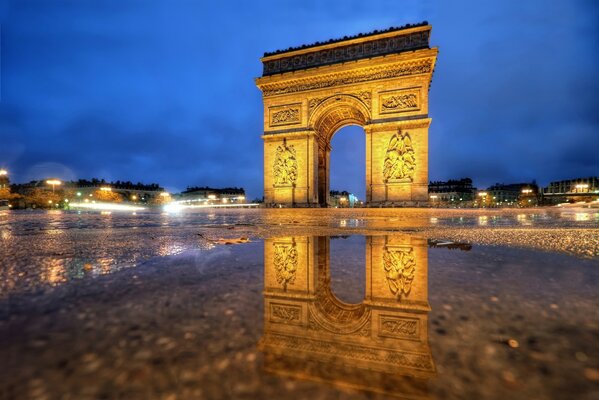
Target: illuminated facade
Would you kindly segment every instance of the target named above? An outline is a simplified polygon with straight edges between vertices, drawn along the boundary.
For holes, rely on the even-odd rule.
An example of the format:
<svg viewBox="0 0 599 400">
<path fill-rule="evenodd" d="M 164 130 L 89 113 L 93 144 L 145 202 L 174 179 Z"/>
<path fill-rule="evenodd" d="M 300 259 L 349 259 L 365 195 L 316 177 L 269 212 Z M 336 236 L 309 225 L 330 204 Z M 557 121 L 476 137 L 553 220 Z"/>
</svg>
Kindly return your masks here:
<svg viewBox="0 0 599 400">
<path fill-rule="evenodd" d="M 329 237 L 284 237 L 265 240 L 264 305 L 264 334 L 259 345 L 265 356 L 265 368 L 272 373 L 312 380 L 329 382 L 335 385 L 415 398 L 426 398 L 428 380 L 436 374 L 428 340 L 428 325 L 427 246 L 426 240 L 401 235 L 367 237 L 365 266 L 366 270 L 365 298 L 358 304 L 347 304 L 337 298 L 330 288 Z"/>
<path fill-rule="evenodd" d="M 329 165 L 332 137 L 344 125 L 357 125 L 363 127 L 366 137 L 366 202 L 370 205 L 399 206 L 428 202 L 428 130 L 431 120 L 428 116 L 428 94 L 438 49 L 429 47 L 430 24 L 415 25 L 267 54 L 262 59 L 263 75 L 255 81 L 263 93 L 264 111 L 264 194 L 266 204 L 283 204 L 293 206 L 327 206 L 329 202 Z"/>
</svg>

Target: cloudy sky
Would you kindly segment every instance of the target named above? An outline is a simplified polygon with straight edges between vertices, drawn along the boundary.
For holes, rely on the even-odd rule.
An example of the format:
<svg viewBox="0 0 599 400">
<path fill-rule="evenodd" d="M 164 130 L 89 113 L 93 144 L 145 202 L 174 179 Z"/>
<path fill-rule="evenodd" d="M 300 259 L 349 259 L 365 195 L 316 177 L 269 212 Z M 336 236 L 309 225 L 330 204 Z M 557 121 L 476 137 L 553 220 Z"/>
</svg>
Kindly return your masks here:
<svg viewBox="0 0 599 400">
<path fill-rule="evenodd" d="M 431 43 L 441 49 L 430 93 L 430 180 L 470 176 L 480 188 L 494 183 L 537 180 L 541 185 L 559 179 L 599 174 L 599 5 L 593 0 L 524 1 L 520 0 L 424 1 L 370 0 L 236 1 L 128 0 L 102 1 L 0 0 L 1 45 L 0 166 L 9 169 L 13 181 L 21 182 L 51 176 L 67 179 L 99 177 L 107 179 L 157 182 L 175 192 L 189 185 L 244 186 L 252 198 L 262 194 L 262 102 L 253 79 L 261 74 L 262 52 L 425 20 L 433 25 Z M 332 188 L 364 193 L 364 138 L 360 128 L 347 127 L 333 137 Z"/>
</svg>

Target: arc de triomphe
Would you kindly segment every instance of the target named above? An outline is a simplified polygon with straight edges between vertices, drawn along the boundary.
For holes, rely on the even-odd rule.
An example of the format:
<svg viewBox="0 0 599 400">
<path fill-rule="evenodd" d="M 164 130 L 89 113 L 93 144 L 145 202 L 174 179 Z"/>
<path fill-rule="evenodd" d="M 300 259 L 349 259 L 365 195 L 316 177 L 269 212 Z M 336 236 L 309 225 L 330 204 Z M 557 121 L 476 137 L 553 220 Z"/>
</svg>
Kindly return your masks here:
<svg viewBox="0 0 599 400">
<path fill-rule="evenodd" d="M 345 125 L 358 125 L 364 128 L 366 138 L 366 204 L 389 206 L 412 205 L 428 202 L 428 130 L 431 120 L 428 115 L 428 95 L 438 49 L 429 47 L 430 26 L 426 23 L 412 25 L 265 54 L 261 60 L 263 64 L 263 75 L 255 81 L 263 93 L 264 111 L 264 195 L 266 204 L 282 204 L 292 206 L 327 206 L 329 194 L 329 165 L 332 136 Z"/>
</svg>

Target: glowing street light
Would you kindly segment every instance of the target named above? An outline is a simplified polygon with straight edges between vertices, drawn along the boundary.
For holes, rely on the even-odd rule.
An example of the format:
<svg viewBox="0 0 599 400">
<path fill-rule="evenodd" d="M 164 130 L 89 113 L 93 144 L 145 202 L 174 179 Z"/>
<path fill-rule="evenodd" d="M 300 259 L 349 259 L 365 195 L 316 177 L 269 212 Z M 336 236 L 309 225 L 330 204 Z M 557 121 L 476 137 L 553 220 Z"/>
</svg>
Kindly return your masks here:
<svg viewBox="0 0 599 400">
<path fill-rule="evenodd" d="M 59 180 L 55 179 L 49 179 L 51 180 L 47 180 L 46 183 L 52 186 L 52 190 L 53 194 L 55 190 L 55 186 L 60 185 L 63 183 Z"/>
<path fill-rule="evenodd" d="M 3 176 L 8 175 L 8 171 L 4 169 L 0 169 L 0 176 Z"/>
<path fill-rule="evenodd" d="M 483 197 L 485 197 L 489 194 L 486 192 L 480 192 L 479 191 L 478 196 Z"/>
</svg>

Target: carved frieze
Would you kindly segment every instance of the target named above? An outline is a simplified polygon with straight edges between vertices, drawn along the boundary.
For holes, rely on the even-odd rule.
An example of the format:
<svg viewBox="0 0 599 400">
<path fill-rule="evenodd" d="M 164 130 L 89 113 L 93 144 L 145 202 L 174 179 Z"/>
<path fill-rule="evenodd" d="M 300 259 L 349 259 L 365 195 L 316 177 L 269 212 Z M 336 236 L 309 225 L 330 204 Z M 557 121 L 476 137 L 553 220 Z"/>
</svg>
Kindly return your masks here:
<svg viewBox="0 0 599 400">
<path fill-rule="evenodd" d="M 420 108 L 420 90 L 417 88 L 411 88 L 397 91 L 381 93 L 379 96 L 379 114 L 396 113 L 414 111 L 418 111 Z"/>
<path fill-rule="evenodd" d="M 417 61 L 407 62 L 391 67 L 379 67 L 342 73 L 330 74 L 322 76 L 317 78 L 288 81 L 281 83 L 266 84 L 262 85 L 262 90 L 265 97 L 277 95 L 326 88 L 335 86 L 359 83 L 376 80 L 393 78 L 410 75 L 428 73 L 432 72 L 433 59 L 422 59 Z"/>
<path fill-rule="evenodd" d="M 383 267 L 387 283 L 391 292 L 399 299 L 408 296 L 411 290 L 416 268 L 416 264 L 413 247 L 389 247 L 384 248 L 383 257 Z"/>
<path fill-rule="evenodd" d="M 274 257 L 273 262 L 276 274 L 276 281 L 286 290 L 288 285 L 292 285 L 295 281 L 298 264 L 298 253 L 295 242 L 282 242 L 280 243 L 274 243 Z"/>
<path fill-rule="evenodd" d="M 271 322 L 290 323 L 301 323 L 301 306 L 277 303 L 270 303 L 270 318 Z"/>
<path fill-rule="evenodd" d="M 389 142 L 384 159 L 383 172 L 384 182 L 413 182 L 416 161 L 415 152 L 412 145 L 412 141 L 409 133 L 402 133 L 401 130 L 392 136 Z"/>
<path fill-rule="evenodd" d="M 388 315 L 379 315 L 379 335 L 397 338 L 406 338 L 419 340 L 420 336 L 419 324 L 419 320 L 414 318 L 407 318 Z"/>
<path fill-rule="evenodd" d="M 298 172 L 298 168 L 296 155 L 296 151 L 293 145 L 287 145 L 285 141 L 284 143 L 278 146 L 275 153 L 275 158 L 273 168 L 274 187 L 281 187 L 294 186 L 297 180 Z"/>
<path fill-rule="evenodd" d="M 272 126 L 299 124 L 301 121 L 301 104 L 292 104 L 294 105 L 289 105 L 273 107 L 269 107 L 269 125 Z"/>
<path fill-rule="evenodd" d="M 428 48 L 430 30 L 425 30 L 406 34 L 399 34 L 393 37 L 387 37 L 370 40 L 359 43 L 342 46 L 332 49 L 327 49 L 315 50 L 307 53 L 282 57 L 268 61 L 263 61 L 263 76 L 265 76 L 299 70 L 303 69 L 372 57 L 412 50 Z"/>
<path fill-rule="evenodd" d="M 363 361 L 371 361 L 427 371 L 434 371 L 434 367 L 430 353 L 411 352 L 407 351 L 386 349 L 382 351 L 372 347 L 359 344 L 329 341 L 315 338 L 291 336 L 277 333 L 272 333 L 265 339 L 269 346 L 285 348 L 291 351 L 317 353 L 337 356 L 349 361 L 351 359 Z"/>
</svg>

